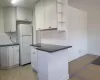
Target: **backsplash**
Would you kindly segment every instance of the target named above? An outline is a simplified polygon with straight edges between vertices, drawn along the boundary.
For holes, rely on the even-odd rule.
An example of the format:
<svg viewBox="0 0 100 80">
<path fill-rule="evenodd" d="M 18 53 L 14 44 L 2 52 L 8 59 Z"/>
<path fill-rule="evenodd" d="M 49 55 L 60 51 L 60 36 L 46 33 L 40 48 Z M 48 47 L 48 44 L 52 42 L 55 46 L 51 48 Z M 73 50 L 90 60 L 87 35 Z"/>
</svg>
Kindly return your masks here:
<svg viewBox="0 0 100 80">
<path fill-rule="evenodd" d="M 67 36 L 66 32 L 58 32 L 57 30 L 53 30 L 51 31 L 45 31 L 41 32 L 41 43 L 53 44 L 58 45 L 67 45 Z"/>
<path fill-rule="evenodd" d="M 4 44 L 8 44 L 13 43 L 9 40 L 11 39 L 7 36 L 9 35 L 7 35 L 3 33 L 4 34 L 0 34 L 0 45 Z"/>
<path fill-rule="evenodd" d="M 52 30 L 50 31 L 41 31 L 41 39 L 45 39 L 58 40 L 66 40 L 66 32 L 59 32 L 56 30 Z"/>
<path fill-rule="evenodd" d="M 7 33 L 5 34 L 5 33 L 2 33 L 0 34 L 0 45 L 2 45 L 2 44 L 12 44 L 12 43 L 16 43 L 16 33 Z M 11 37 L 12 41 L 10 40 L 10 37 Z M 13 41 L 13 42 L 12 42 Z"/>
</svg>

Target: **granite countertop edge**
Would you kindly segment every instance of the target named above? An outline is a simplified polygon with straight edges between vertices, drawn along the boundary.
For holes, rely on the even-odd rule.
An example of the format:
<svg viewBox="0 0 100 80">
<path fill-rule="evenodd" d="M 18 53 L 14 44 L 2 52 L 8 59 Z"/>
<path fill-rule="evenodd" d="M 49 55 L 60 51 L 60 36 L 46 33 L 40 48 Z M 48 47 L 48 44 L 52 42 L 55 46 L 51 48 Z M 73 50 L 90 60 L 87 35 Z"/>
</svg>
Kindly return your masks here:
<svg viewBox="0 0 100 80">
<path fill-rule="evenodd" d="M 60 46 L 61 48 L 54 49 L 52 50 L 49 48 L 45 49 L 47 48 L 44 48 L 43 44 L 41 44 L 42 46 L 36 44 L 32 44 L 29 46 L 32 46 L 36 48 L 38 50 L 44 51 L 47 52 L 52 53 L 63 50 L 68 49 L 73 47 L 71 46 L 64 46 L 60 45 L 56 45 L 56 47 L 58 46 L 59 47 Z M 46 45 L 51 46 L 50 44 L 46 44 Z M 55 46 L 55 45 L 51 45 L 54 46 Z M 45 44 L 44 43 L 44 45 L 45 45 Z"/>
<path fill-rule="evenodd" d="M 20 44 L 5 44 L 3 45 L 4 44 L 0 45 L 0 47 L 11 46 L 15 46 Z"/>
<path fill-rule="evenodd" d="M 43 51 L 50 53 L 53 53 L 59 51 L 71 48 L 73 46 L 69 46 L 67 47 L 56 50 L 50 51 L 37 48 L 35 49 Z"/>
</svg>

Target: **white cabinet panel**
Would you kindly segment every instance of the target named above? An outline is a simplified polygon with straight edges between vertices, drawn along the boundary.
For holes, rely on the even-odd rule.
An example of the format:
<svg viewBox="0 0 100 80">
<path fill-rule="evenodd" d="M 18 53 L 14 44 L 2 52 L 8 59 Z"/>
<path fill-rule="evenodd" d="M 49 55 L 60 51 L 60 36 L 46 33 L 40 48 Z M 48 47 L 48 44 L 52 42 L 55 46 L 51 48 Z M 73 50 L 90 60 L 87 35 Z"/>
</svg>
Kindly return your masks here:
<svg viewBox="0 0 100 80">
<path fill-rule="evenodd" d="M 17 7 L 17 20 L 28 21 L 32 21 L 32 10 L 30 9 Z"/>
<path fill-rule="evenodd" d="M 16 30 L 16 8 L 10 7 L 5 7 L 4 10 L 4 14 L 3 12 L 4 16 L 4 31 L 7 32 L 15 32 Z"/>
<path fill-rule="evenodd" d="M 14 65 L 19 65 L 19 46 L 14 46 L 14 55 L 13 53 L 14 57 Z"/>
<path fill-rule="evenodd" d="M 38 66 L 37 55 L 38 52 L 35 48 L 31 47 L 31 63 L 33 70 L 37 71 L 38 70 Z"/>
<path fill-rule="evenodd" d="M 14 50 L 12 46 L 10 47 L 8 47 L 8 52 L 7 52 L 9 59 L 8 63 L 10 64 L 8 65 L 9 67 L 13 66 L 14 62 L 12 61 L 14 61 L 14 57 L 12 56 L 14 56 L 13 52 L 14 54 Z"/>
<path fill-rule="evenodd" d="M 41 0 L 35 4 L 35 14 L 36 26 L 36 30 L 44 29 L 45 28 L 44 23 L 45 16 L 44 11 L 44 0 Z"/>
<path fill-rule="evenodd" d="M 67 50 L 63 50 L 56 52 L 55 52 L 52 54 L 49 53 L 44 51 L 38 50 L 38 79 L 41 80 L 68 80 L 69 79 L 68 68 L 68 60 L 67 53 L 66 55 Z"/>
<path fill-rule="evenodd" d="M 10 67 L 12 67 L 18 65 L 19 65 L 19 46 L 8 46 L 6 47 L 2 47 L 0 48 L 1 50 L 1 57 L 0 55 L 1 63 L 1 68 L 6 68 L 6 69 Z"/>
<path fill-rule="evenodd" d="M 44 6 L 45 10 L 45 29 L 53 28 L 57 28 L 57 17 L 56 4 L 56 0 L 46 0 L 44 1 L 45 3 L 45 8 Z"/>
<path fill-rule="evenodd" d="M 9 66 L 8 60 L 9 60 L 7 52 L 8 52 L 8 51 L 7 47 L 1 47 L 1 68 L 7 68 L 8 64 Z"/>
</svg>

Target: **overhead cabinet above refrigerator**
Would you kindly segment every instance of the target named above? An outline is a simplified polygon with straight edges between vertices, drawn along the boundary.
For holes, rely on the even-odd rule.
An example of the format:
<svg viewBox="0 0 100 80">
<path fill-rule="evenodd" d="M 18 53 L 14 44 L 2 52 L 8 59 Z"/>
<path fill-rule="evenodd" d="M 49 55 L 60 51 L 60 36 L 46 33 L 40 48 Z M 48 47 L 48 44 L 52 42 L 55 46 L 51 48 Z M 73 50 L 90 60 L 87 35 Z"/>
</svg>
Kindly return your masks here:
<svg viewBox="0 0 100 80">
<path fill-rule="evenodd" d="M 30 21 L 31 23 L 32 19 L 32 10 L 30 9 L 22 8 L 18 7 L 16 8 L 17 14 L 17 20 L 22 21 Z"/>
<path fill-rule="evenodd" d="M 32 23 L 32 10 L 30 9 L 18 7 L 5 7 L 3 8 L 4 12 L 3 10 L 4 18 L 4 28 L 5 32 L 16 32 L 16 26 L 17 22 L 20 23 L 18 22 L 25 23 Z"/>
<path fill-rule="evenodd" d="M 36 26 L 36 30 L 51 30 L 49 29 L 53 30 L 51 29 L 57 29 L 59 31 L 65 31 L 67 29 L 68 25 L 68 0 L 42 0 L 38 1 L 35 5 L 35 12 Z"/>
</svg>

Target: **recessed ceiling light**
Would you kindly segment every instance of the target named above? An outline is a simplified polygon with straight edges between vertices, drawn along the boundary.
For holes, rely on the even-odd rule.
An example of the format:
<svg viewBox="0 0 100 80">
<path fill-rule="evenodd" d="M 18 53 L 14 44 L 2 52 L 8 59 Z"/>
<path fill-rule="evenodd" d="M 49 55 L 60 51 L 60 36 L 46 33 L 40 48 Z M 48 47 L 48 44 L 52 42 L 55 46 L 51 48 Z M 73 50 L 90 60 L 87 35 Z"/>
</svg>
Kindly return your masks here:
<svg viewBox="0 0 100 80">
<path fill-rule="evenodd" d="M 11 3 L 14 4 L 18 1 L 16 0 L 12 0 Z"/>
<path fill-rule="evenodd" d="M 22 0 L 11 0 L 11 3 L 14 4 L 15 4 L 21 1 Z"/>
</svg>

